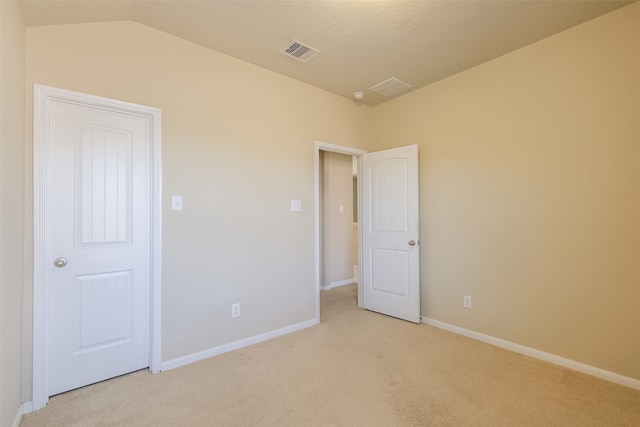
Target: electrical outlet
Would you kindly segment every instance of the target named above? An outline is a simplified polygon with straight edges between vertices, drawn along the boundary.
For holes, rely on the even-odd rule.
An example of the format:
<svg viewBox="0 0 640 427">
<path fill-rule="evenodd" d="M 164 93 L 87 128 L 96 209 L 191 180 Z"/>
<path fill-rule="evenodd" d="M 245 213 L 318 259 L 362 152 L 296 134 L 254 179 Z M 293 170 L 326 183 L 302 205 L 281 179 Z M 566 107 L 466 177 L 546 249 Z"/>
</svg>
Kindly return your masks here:
<svg viewBox="0 0 640 427">
<path fill-rule="evenodd" d="M 471 309 L 472 309 L 472 297 L 467 295 L 464 295 L 463 300 L 463 304 L 464 308 Z"/>
<path fill-rule="evenodd" d="M 238 303 L 236 303 L 231 305 L 231 316 L 232 318 L 239 317 L 240 315 L 240 304 Z"/>
</svg>

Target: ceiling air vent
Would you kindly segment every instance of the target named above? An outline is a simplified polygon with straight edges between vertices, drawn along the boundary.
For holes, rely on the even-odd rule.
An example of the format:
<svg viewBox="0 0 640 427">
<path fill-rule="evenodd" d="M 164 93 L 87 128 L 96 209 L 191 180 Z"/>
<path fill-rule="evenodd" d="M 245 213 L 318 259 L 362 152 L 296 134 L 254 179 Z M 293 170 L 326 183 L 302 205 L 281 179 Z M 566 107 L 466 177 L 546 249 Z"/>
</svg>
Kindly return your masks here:
<svg viewBox="0 0 640 427">
<path fill-rule="evenodd" d="M 405 91 L 412 86 L 396 78 L 392 77 L 384 81 L 369 88 L 372 91 L 381 95 L 385 97 L 391 97 Z"/>
<path fill-rule="evenodd" d="M 305 63 L 309 61 L 321 52 L 317 49 L 304 44 L 294 39 L 291 43 L 281 50 L 281 53 Z"/>
</svg>

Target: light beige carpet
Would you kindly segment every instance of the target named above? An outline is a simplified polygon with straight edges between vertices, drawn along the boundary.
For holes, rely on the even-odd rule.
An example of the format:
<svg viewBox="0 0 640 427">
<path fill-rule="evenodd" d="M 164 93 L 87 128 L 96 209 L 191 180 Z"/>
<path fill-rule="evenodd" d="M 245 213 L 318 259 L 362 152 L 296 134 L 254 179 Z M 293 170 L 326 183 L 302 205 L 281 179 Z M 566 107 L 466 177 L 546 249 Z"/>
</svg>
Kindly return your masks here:
<svg viewBox="0 0 640 427">
<path fill-rule="evenodd" d="M 286 336 L 156 375 L 141 371 L 53 397 L 45 409 L 25 416 L 21 427 L 52 426 L 463 426 L 640 426 L 640 392 L 523 356 L 425 325 L 417 325 L 358 309 L 355 285 L 350 285 L 322 293 L 321 324 Z"/>
</svg>

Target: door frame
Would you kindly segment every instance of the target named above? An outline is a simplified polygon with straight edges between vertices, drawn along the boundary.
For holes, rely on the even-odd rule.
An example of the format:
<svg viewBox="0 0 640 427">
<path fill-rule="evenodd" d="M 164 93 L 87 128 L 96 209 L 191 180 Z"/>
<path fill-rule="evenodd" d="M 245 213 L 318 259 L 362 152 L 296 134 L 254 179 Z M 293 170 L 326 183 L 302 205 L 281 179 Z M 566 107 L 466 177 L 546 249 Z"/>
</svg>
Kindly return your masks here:
<svg viewBox="0 0 640 427">
<path fill-rule="evenodd" d="M 360 208 L 362 199 L 360 173 L 362 161 L 361 157 L 367 151 L 350 147 L 333 144 L 321 141 L 315 141 L 315 175 L 314 179 L 315 235 L 315 263 L 316 305 L 316 322 L 320 323 L 320 267 L 321 238 L 320 233 L 321 208 L 320 203 L 320 151 L 324 151 L 331 152 L 353 156 L 358 158 L 358 170 L 356 171 L 358 195 L 357 194 L 358 220 L 358 265 L 361 265 L 362 248 L 361 227 L 361 210 Z M 362 308 L 362 291 L 361 269 L 359 266 L 358 271 L 358 306 Z"/>
<path fill-rule="evenodd" d="M 154 373 L 159 372 L 161 367 L 161 252 L 162 245 L 161 236 L 162 190 L 161 157 L 161 109 L 36 84 L 34 86 L 33 160 L 34 196 L 33 202 L 34 226 L 33 349 L 33 385 L 32 406 L 34 411 L 42 408 L 48 403 L 48 305 L 49 299 L 47 281 L 47 274 L 49 262 L 47 251 L 48 244 L 47 229 L 47 204 L 49 165 L 49 130 L 50 106 L 52 101 L 62 102 L 148 118 L 151 124 L 150 134 L 151 166 L 151 232 L 150 255 L 150 302 L 149 337 L 150 341 L 149 370 Z"/>
</svg>

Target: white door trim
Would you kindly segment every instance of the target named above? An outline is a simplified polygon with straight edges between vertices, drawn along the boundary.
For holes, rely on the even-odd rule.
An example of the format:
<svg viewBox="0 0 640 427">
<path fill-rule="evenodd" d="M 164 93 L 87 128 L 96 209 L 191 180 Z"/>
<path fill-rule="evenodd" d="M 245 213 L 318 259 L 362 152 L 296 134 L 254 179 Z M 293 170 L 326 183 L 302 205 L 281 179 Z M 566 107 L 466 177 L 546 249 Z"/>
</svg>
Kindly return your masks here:
<svg viewBox="0 0 640 427">
<path fill-rule="evenodd" d="M 358 157 L 358 169 L 357 174 L 359 177 L 361 166 L 361 157 L 366 151 L 349 147 L 337 145 L 320 141 L 315 141 L 315 175 L 314 179 L 315 227 L 315 259 L 316 307 L 316 322 L 320 321 L 320 244 L 320 221 L 321 217 L 320 210 L 320 151 L 326 151 L 349 155 Z M 360 218 L 361 212 L 360 206 L 361 202 L 360 179 L 358 179 L 358 195 L 357 199 L 358 211 L 358 251 L 359 265 L 361 265 L 361 234 L 360 230 L 361 224 Z M 358 306 L 362 306 L 361 296 L 362 294 L 361 290 L 362 282 L 358 276 Z"/>
<path fill-rule="evenodd" d="M 161 365 L 161 337 L 160 333 L 161 313 L 161 212 L 162 189 L 161 182 L 161 113 L 159 109 L 36 84 L 34 88 L 34 268 L 33 315 L 33 394 L 32 398 L 33 410 L 43 409 L 48 400 L 48 340 L 47 315 L 48 305 L 47 272 L 48 261 L 47 256 L 47 187 L 49 171 L 48 123 L 50 112 L 51 100 L 87 106 L 149 118 L 151 125 L 151 253 L 150 323 L 150 344 L 149 367 L 152 372 L 159 372 Z"/>
</svg>

